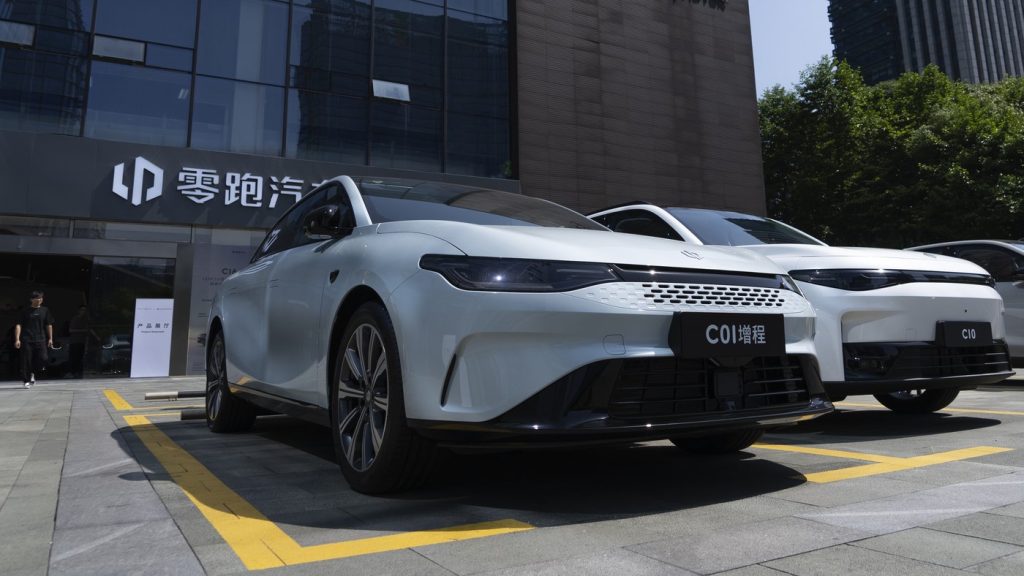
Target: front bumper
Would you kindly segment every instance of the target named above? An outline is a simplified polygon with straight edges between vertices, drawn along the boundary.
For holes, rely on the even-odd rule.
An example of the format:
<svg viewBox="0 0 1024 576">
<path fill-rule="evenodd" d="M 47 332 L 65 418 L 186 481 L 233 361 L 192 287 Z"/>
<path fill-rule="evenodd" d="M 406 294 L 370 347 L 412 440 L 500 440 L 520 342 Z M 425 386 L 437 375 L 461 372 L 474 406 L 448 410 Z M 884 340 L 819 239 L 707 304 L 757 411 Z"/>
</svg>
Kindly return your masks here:
<svg viewBox="0 0 1024 576">
<path fill-rule="evenodd" d="M 1001 381 L 1013 375 L 1008 348 L 1004 341 L 998 340 L 989 346 L 975 347 L 946 347 L 933 342 L 889 342 L 843 344 L 845 380 L 825 382 L 825 390 L 833 397 L 850 395 L 887 393 L 914 388 L 943 389 L 953 388 L 968 389 Z"/>
<path fill-rule="evenodd" d="M 832 410 L 819 378 L 816 361 L 808 354 L 766 358 L 706 360 L 669 358 L 600 361 L 580 368 L 560 379 L 499 417 L 483 423 L 465 423 L 419 420 L 410 422 L 420 433 L 449 445 L 480 444 L 521 445 L 644 440 L 705 434 L 755 427 L 767 427 L 791 424 L 826 414 Z"/>
</svg>

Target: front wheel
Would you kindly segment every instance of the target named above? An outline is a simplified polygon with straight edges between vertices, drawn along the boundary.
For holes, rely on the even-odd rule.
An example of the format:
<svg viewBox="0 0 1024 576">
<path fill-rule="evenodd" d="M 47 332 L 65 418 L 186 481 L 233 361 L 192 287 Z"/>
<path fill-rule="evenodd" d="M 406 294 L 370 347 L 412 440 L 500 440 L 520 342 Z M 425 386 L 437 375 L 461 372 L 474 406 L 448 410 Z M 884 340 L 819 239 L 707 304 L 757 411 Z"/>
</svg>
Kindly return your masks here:
<svg viewBox="0 0 1024 576">
<path fill-rule="evenodd" d="M 226 367 L 226 355 L 223 332 L 218 332 L 209 345 L 207 361 L 206 410 L 206 420 L 208 428 L 214 432 L 220 433 L 241 432 L 249 429 L 253 425 L 256 415 L 254 407 L 247 402 L 232 395 L 228 386 Z"/>
<path fill-rule="evenodd" d="M 922 389 L 906 390 L 885 394 L 874 395 L 875 399 L 894 412 L 922 414 L 934 412 L 946 407 L 958 396 L 959 390 L 955 388 L 948 389 Z"/>
<path fill-rule="evenodd" d="M 741 451 L 751 446 L 761 438 L 764 432 L 763 428 L 756 428 L 698 437 L 691 437 L 671 438 L 670 441 L 676 446 L 688 452 L 703 454 L 727 454 Z"/>
<path fill-rule="evenodd" d="M 336 455 L 342 472 L 353 489 L 361 493 L 374 494 L 412 488 L 423 483 L 429 475 L 435 452 L 434 444 L 408 428 L 406 420 L 400 361 L 395 333 L 386 309 L 378 302 L 369 302 L 358 308 L 348 323 L 336 351 L 331 389 L 331 407 L 332 433 Z"/>
</svg>

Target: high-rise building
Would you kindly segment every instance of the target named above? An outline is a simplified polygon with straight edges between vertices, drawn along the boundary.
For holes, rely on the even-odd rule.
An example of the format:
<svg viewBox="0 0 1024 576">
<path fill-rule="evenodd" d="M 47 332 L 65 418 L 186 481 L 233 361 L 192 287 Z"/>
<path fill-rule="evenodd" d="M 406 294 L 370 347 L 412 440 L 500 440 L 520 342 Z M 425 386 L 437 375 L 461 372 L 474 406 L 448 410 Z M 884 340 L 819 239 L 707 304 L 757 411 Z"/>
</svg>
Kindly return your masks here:
<svg viewBox="0 0 1024 576">
<path fill-rule="evenodd" d="M 562 0 L 0 0 L 0 335 L 10 327 L 29 289 L 43 288 L 60 324 L 86 304 L 98 336 L 86 363 L 91 374 L 126 372 L 137 298 L 174 300 L 171 360 L 173 373 L 202 371 L 204 318 L 212 291 L 224 275 L 246 265 L 254 247 L 283 212 L 321 180 L 343 174 L 439 180 L 519 192 L 556 201 L 582 211 L 635 199 L 763 213 L 765 209 L 748 4 L 746 0 Z M 12 366 L 8 339 L 0 341 L 0 380 Z"/>
<path fill-rule="evenodd" d="M 952 78 L 973 83 L 995 82 L 1008 76 L 1024 76 L 1024 0 L 830 0 L 829 11 L 836 57 L 845 60 L 861 70 L 866 82 L 871 83 L 894 78 L 906 71 L 920 71 L 929 64 L 935 64 Z"/>
</svg>

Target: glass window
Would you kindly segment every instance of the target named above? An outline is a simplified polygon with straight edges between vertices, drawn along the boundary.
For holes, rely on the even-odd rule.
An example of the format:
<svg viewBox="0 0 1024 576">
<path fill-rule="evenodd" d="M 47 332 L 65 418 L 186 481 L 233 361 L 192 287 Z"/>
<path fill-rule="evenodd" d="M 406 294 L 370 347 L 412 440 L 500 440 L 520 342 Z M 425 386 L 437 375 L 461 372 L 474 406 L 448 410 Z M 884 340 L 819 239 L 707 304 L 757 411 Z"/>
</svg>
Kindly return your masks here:
<svg viewBox="0 0 1024 576">
<path fill-rule="evenodd" d="M 189 243 L 191 235 L 189 226 L 181 226 L 133 223 L 85 221 L 75 221 L 73 237 L 78 238 L 141 241 Z"/>
<path fill-rule="evenodd" d="M 190 74 L 96 61 L 92 66 L 91 89 L 86 117 L 85 136 L 96 138 L 169 146 L 185 146 L 187 134 L 187 120 L 190 85 Z"/>
<path fill-rule="evenodd" d="M 306 216 L 315 208 L 329 204 L 351 207 L 348 196 L 343 187 L 337 183 L 332 183 L 312 193 L 288 211 L 274 226 L 260 245 L 255 254 L 253 260 L 294 247 L 318 241 L 307 237 L 303 228 L 303 222 Z"/>
<path fill-rule="evenodd" d="M 357 182 L 371 219 L 375 223 L 393 221 L 418 220 L 445 220 L 480 224 L 558 227 L 602 230 L 606 228 L 569 209 L 549 201 L 506 192 L 437 182 L 397 179 L 357 178 Z"/>
<path fill-rule="evenodd" d="M 290 63 L 292 67 L 292 82 L 294 87 L 329 92 L 344 92 L 362 96 L 366 94 L 368 85 L 370 44 L 370 9 L 368 1 L 356 0 L 336 0 L 329 3 L 316 3 L 312 9 L 294 7 L 292 15 L 292 25 Z"/>
<path fill-rule="evenodd" d="M 509 153 L 509 120 L 502 118 L 491 118 L 465 115 L 448 112 L 448 137 L 446 173 L 473 175 L 495 178 L 511 178 L 511 163 Z"/>
<path fill-rule="evenodd" d="M 489 0 L 447 0 L 449 11 L 456 10 L 486 16 L 497 19 L 507 20 L 507 1 Z"/>
<path fill-rule="evenodd" d="M 84 102 L 86 59 L 0 47 L 0 129 L 78 135 L 81 127 Z"/>
<path fill-rule="evenodd" d="M 0 17 L 10 20 L 64 29 L 86 31 L 91 30 L 91 25 L 93 9 L 93 0 L 0 0 Z"/>
<path fill-rule="evenodd" d="M 266 235 L 266 230 L 233 229 L 195 226 L 193 230 L 193 244 L 229 246 L 246 246 L 254 248 L 258 246 Z"/>
<path fill-rule="evenodd" d="M 30 25 L 0 20 L 0 42 L 29 46 L 33 45 L 35 33 L 35 27 Z"/>
<path fill-rule="evenodd" d="M 284 92 L 283 88 L 212 78 L 196 77 L 195 108 L 192 123 L 192 147 L 216 150 L 271 155 L 280 155 L 283 135 L 284 113 Z"/>
<path fill-rule="evenodd" d="M 93 55 L 137 62 L 145 62 L 146 46 L 144 43 L 134 41 L 112 38 L 96 35 L 93 44 Z"/>
<path fill-rule="evenodd" d="M 965 245 L 958 248 L 956 256 L 970 261 L 982 267 L 998 282 L 1010 282 L 1019 271 L 1024 271 L 1024 257 L 1005 249 L 983 245 Z"/>
<path fill-rule="evenodd" d="M 96 33 L 190 48 L 194 45 L 196 21 L 196 0 L 98 0 L 96 15 Z"/>
<path fill-rule="evenodd" d="M 54 219 L 12 216 L 0 216 L 0 235 L 31 236 L 60 237 L 68 237 L 70 221 L 63 219 Z"/>
<path fill-rule="evenodd" d="M 441 172 L 441 114 L 438 110 L 379 100 L 373 102 L 371 114 L 372 131 L 371 136 L 372 147 L 370 165 L 383 167 Z"/>
<path fill-rule="evenodd" d="M 269 0 L 221 0 L 202 3 L 197 58 L 197 73 L 279 85 L 284 85 L 288 13 L 288 4 Z"/>
<path fill-rule="evenodd" d="M 491 19 L 449 11 L 448 67 L 448 107 L 451 112 L 504 118 L 509 116 L 509 72 L 507 46 L 507 23 Z"/>
<path fill-rule="evenodd" d="M 682 240 L 680 236 L 666 223 L 650 212 L 643 210 L 631 210 L 618 213 L 616 222 L 608 225 L 610 229 L 616 232 L 640 235 L 677 240 Z"/>
<path fill-rule="evenodd" d="M 185 71 L 192 71 L 193 51 L 191 50 L 171 47 L 150 43 L 147 47 L 146 51 L 145 62 L 147 66 L 168 68 Z"/>
<path fill-rule="evenodd" d="M 417 105 L 440 106 L 442 101 L 442 83 L 444 11 L 441 7 L 410 0 L 376 0 L 374 10 L 375 26 L 373 78 L 409 85 L 412 103 Z"/>
<path fill-rule="evenodd" d="M 35 46 L 36 50 L 84 56 L 87 54 L 88 38 L 88 33 L 41 27 L 37 27 L 35 38 Z"/>
<path fill-rule="evenodd" d="M 367 142 L 367 120 L 368 107 L 367 99 L 297 90 L 291 90 L 289 94 L 288 113 L 288 129 L 286 151 L 287 157 L 350 163 L 362 165 L 366 164 Z"/>
<path fill-rule="evenodd" d="M 805 244 L 824 245 L 820 241 L 792 227 L 777 221 L 748 214 L 731 212 L 699 209 L 667 208 L 668 212 L 679 221 L 705 244 L 713 245 L 737 246 L 763 244 Z"/>
</svg>

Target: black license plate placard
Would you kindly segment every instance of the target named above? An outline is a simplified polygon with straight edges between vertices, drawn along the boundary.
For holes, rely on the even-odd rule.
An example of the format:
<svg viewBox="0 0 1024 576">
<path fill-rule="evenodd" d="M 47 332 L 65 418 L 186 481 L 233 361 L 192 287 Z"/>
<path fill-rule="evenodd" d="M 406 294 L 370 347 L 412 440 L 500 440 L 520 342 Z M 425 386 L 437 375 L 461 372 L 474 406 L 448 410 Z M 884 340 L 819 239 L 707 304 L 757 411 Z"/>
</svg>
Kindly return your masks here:
<svg viewBox="0 0 1024 576">
<path fill-rule="evenodd" d="M 971 347 L 992 345 L 993 340 L 991 324 L 983 322 L 941 321 L 936 324 L 936 340 L 939 345 L 950 347 Z"/>
<path fill-rule="evenodd" d="M 673 317 L 669 338 L 670 346 L 678 357 L 687 358 L 778 356 L 785 355 L 785 336 L 784 315 L 778 314 L 709 313 L 676 312 Z"/>
</svg>

